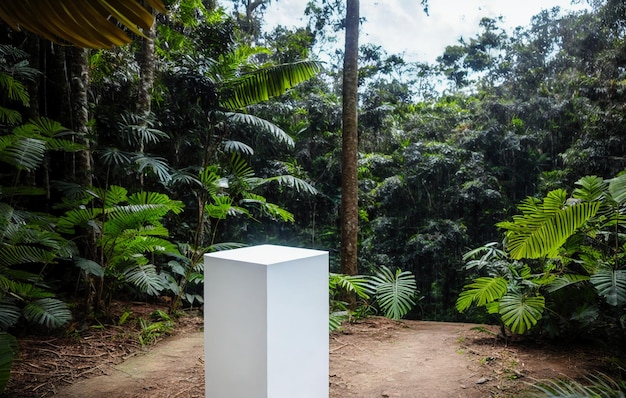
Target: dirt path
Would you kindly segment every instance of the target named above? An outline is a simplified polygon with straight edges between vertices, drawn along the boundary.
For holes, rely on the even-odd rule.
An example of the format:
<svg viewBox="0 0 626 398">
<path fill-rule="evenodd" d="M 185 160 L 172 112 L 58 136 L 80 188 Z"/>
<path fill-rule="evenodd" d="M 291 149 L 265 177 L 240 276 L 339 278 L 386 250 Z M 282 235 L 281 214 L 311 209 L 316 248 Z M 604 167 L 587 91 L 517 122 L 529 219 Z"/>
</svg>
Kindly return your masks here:
<svg viewBox="0 0 626 398">
<path fill-rule="evenodd" d="M 359 333 L 366 338 L 353 339 L 353 335 L 332 336 L 330 369 L 332 393 L 330 397 L 343 398 L 418 397 L 441 398 L 453 398 L 460 397 L 473 398 L 485 397 L 485 392 L 477 387 L 477 382 L 486 382 L 485 371 L 460 350 L 459 345 L 462 337 L 470 332 L 472 325 L 447 323 L 411 322 L 404 322 L 401 328 L 380 326 L 372 333 Z"/>
<path fill-rule="evenodd" d="M 515 397 L 533 381 L 560 376 L 580 377 L 589 369 L 598 367 L 601 356 L 590 356 L 578 349 L 555 350 L 548 347 L 509 347 L 495 341 L 490 335 L 472 329 L 477 325 L 450 323 L 409 321 L 396 322 L 381 318 L 369 318 L 362 322 L 347 326 L 344 331 L 330 335 L 330 398 L 390 398 L 394 397 L 417 398 L 454 398 Z M 56 391 L 55 398 L 101 398 L 204 398 L 203 336 L 200 331 L 172 337 L 118 365 L 103 364 L 103 375 L 78 381 Z"/>
</svg>

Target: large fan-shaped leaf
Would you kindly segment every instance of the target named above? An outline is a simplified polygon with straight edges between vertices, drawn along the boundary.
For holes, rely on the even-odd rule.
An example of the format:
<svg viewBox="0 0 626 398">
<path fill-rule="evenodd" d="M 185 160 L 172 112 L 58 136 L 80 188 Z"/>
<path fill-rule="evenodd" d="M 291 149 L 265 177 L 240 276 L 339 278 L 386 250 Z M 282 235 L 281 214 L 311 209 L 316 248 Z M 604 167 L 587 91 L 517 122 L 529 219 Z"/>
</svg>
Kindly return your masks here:
<svg viewBox="0 0 626 398">
<path fill-rule="evenodd" d="M 94 48 L 106 48 L 127 44 L 132 40 L 124 31 L 129 30 L 136 34 L 143 35 L 141 29 L 149 29 L 154 22 L 154 17 L 141 1 L 129 0 L 22 0 L 18 1 L 0 1 L 0 18 L 15 30 L 22 28 L 40 35 L 49 40 L 53 41 L 68 42 L 81 47 Z M 166 11 L 161 0 L 147 0 L 147 4 L 164 14 Z"/>
<path fill-rule="evenodd" d="M 507 280 L 501 277 L 482 277 L 474 280 L 473 283 L 466 285 L 466 289 L 459 296 L 456 302 L 456 308 L 459 312 L 463 312 L 469 308 L 474 303 L 478 306 L 483 306 L 496 301 L 503 297 L 507 291 Z"/>
<path fill-rule="evenodd" d="M 127 281 L 137 287 L 142 292 L 154 296 L 158 295 L 164 288 L 162 281 L 156 270 L 156 267 L 152 264 L 146 264 L 144 265 L 139 265 L 130 267 L 124 271 L 124 275 Z"/>
<path fill-rule="evenodd" d="M 402 271 L 398 269 L 395 274 L 387 267 L 381 266 L 380 270 L 371 279 L 371 284 L 375 293 L 377 302 L 387 317 L 394 319 L 400 319 L 409 312 L 415 304 L 415 296 L 417 292 L 417 288 L 414 276 L 408 271 Z"/>
<path fill-rule="evenodd" d="M 590 277 L 590 281 L 601 296 L 605 298 L 608 304 L 615 306 L 620 306 L 626 303 L 626 270 L 615 270 L 608 267 L 604 267 L 599 270 Z"/>
<path fill-rule="evenodd" d="M 283 142 L 292 147 L 294 146 L 294 141 L 286 132 L 271 122 L 250 114 L 238 113 L 226 113 L 226 116 L 233 122 L 248 125 L 260 129 L 261 131 L 270 133 L 275 138 L 281 142 Z"/>
<path fill-rule="evenodd" d="M 614 178 L 609 181 L 609 191 L 613 199 L 620 205 L 626 202 L 626 173 Z"/>
<path fill-rule="evenodd" d="M 555 292 L 565 287 L 581 283 L 590 279 L 589 276 L 576 274 L 563 274 L 565 275 L 558 276 L 551 281 L 547 286 L 547 292 L 551 293 Z"/>
<path fill-rule="evenodd" d="M 5 331 L 9 328 L 16 324 L 22 313 L 13 300 L 5 297 L 0 302 L 0 331 Z"/>
<path fill-rule="evenodd" d="M 40 166 L 44 156 L 46 148 L 45 141 L 38 139 L 21 137 L 15 138 L 8 137 L 1 137 L 3 142 L 0 142 L 0 160 L 22 170 L 26 170 L 30 171 L 35 169 Z M 10 139 L 12 140 L 7 145 L 3 145 Z"/>
<path fill-rule="evenodd" d="M 542 316 L 545 306 L 545 299 L 542 295 L 528 296 L 520 293 L 515 292 L 505 295 L 500 299 L 499 312 L 504 323 L 511 331 L 518 334 L 522 334 L 534 326 Z"/>
<path fill-rule="evenodd" d="M 76 257 L 74 260 L 75 265 L 82 270 L 88 275 L 92 275 L 98 277 L 104 277 L 104 270 L 102 266 L 96 262 L 91 260 L 79 257 Z"/>
<path fill-rule="evenodd" d="M 23 309 L 23 316 L 29 321 L 49 328 L 57 328 L 67 323 L 72 319 L 72 315 L 66 303 L 54 298 L 44 298 L 30 302 Z"/>
</svg>

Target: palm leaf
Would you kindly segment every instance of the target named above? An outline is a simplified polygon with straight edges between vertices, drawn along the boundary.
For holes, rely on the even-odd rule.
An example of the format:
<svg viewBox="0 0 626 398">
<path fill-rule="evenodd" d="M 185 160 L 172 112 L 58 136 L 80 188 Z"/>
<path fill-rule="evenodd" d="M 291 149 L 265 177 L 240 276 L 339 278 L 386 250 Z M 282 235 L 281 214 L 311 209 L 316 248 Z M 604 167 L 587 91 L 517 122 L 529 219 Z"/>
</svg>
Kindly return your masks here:
<svg viewBox="0 0 626 398">
<path fill-rule="evenodd" d="M 21 315 L 21 309 L 16 305 L 14 300 L 4 297 L 0 302 L 0 331 L 5 331 L 16 324 L 19 319 Z"/>
<path fill-rule="evenodd" d="M 369 299 L 369 294 L 373 293 L 373 292 L 369 285 L 369 281 L 367 277 L 360 275 L 348 275 L 333 273 L 329 273 L 329 290 L 333 296 L 340 288 L 347 292 L 353 292 L 358 296 L 364 299 Z"/>
<path fill-rule="evenodd" d="M 91 260 L 79 257 L 74 258 L 74 264 L 88 275 L 92 275 L 98 277 L 104 277 L 104 270 L 102 266 L 96 262 Z"/>
<path fill-rule="evenodd" d="M 12 367 L 13 361 L 18 349 L 17 340 L 11 335 L 5 332 L 0 332 L 0 394 L 4 390 L 10 377 L 10 372 Z"/>
<path fill-rule="evenodd" d="M 407 271 L 396 270 L 395 275 L 391 270 L 385 266 L 381 266 L 380 270 L 375 275 L 371 277 L 371 283 L 376 296 L 376 300 L 387 317 L 394 319 L 400 319 L 409 312 L 416 303 L 414 299 L 417 292 L 417 287 L 413 274 Z"/>
<path fill-rule="evenodd" d="M 56 328 L 64 325 L 72 319 L 72 315 L 66 303 L 54 298 L 43 298 L 29 303 L 24 307 L 23 312 L 24 317 L 29 321 L 49 328 Z"/>
<path fill-rule="evenodd" d="M 134 285 L 142 292 L 149 295 L 157 296 L 164 288 L 161 278 L 156 271 L 156 267 L 152 264 L 146 264 L 144 265 L 138 265 L 127 268 L 124 272 L 124 276 L 128 282 Z"/>
<path fill-rule="evenodd" d="M 22 0 L 18 1 L 0 1 L 0 18 L 15 30 L 24 29 L 40 35 L 49 40 L 59 42 L 68 42 L 81 47 L 94 48 L 106 48 L 128 44 L 131 40 L 125 29 L 142 36 L 142 30 L 149 29 L 154 22 L 153 14 L 138 1 L 129 0 Z M 148 5 L 165 14 L 165 9 L 161 0 L 147 0 Z"/>
<path fill-rule="evenodd" d="M 587 281 L 591 278 L 585 275 L 571 274 L 563 274 L 565 275 L 558 276 L 551 281 L 547 286 L 547 292 L 551 293 L 555 292 L 565 287 L 581 283 Z"/>
<path fill-rule="evenodd" d="M 626 201 L 626 173 L 623 174 L 610 180 L 609 181 L 609 191 L 613 199 L 620 205 L 624 204 Z"/>
<path fill-rule="evenodd" d="M 511 331 L 518 334 L 522 334 L 534 326 L 542 316 L 545 306 L 545 299 L 542 295 L 530 296 L 515 292 L 511 292 L 500 299 L 499 312 L 504 323 Z"/>
<path fill-rule="evenodd" d="M 620 306 L 626 303 L 626 270 L 615 270 L 608 267 L 604 267 L 591 275 L 590 280 L 592 284 L 598 292 L 598 294 L 606 299 L 607 303 L 613 306 Z"/>
<path fill-rule="evenodd" d="M 253 155 L 254 151 L 252 147 L 242 142 L 233 140 L 225 140 L 224 143 L 224 150 L 229 153 L 238 153 L 248 155 Z"/>
<path fill-rule="evenodd" d="M 295 62 L 297 63 L 279 65 L 252 71 L 244 74 L 240 77 L 231 79 L 226 86 L 219 104 L 228 109 L 235 110 L 270 99 L 272 97 L 281 95 L 287 90 L 302 82 L 307 80 L 314 76 L 322 70 L 322 66 L 321 62 L 307 61 Z"/>
<path fill-rule="evenodd" d="M 294 141 L 289 135 L 276 125 L 266 120 L 250 114 L 240 113 L 232 113 L 230 112 L 226 114 L 230 121 L 247 125 L 257 128 L 262 131 L 270 133 L 275 138 L 281 142 L 286 143 L 290 147 L 294 147 Z"/>
<path fill-rule="evenodd" d="M 495 225 L 506 230 L 506 244 L 511 258 L 518 260 L 524 258 L 558 257 L 559 249 L 577 230 L 596 214 L 600 206 L 600 202 L 590 202 L 578 203 L 562 208 L 565 204 L 565 193 L 562 189 L 549 192 L 542 205 L 530 200 L 525 201 L 518 208 L 525 214 L 514 217 L 512 222 L 502 222 Z"/>
<path fill-rule="evenodd" d="M 40 166 L 44 158 L 46 148 L 45 141 L 38 139 L 13 136 L 0 137 L 0 160 L 13 166 L 21 170 L 31 171 Z"/>
<path fill-rule="evenodd" d="M 280 185 L 285 185 L 296 189 L 297 192 L 305 192 L 315 196 L 318 192 L 315 187 L 303 180 L 292 175 L 282 175 L 280 176 L 276 176 L 265 179 L 264 183 L 269 182 L 276 181 Z"/>
<path fill-rule="evenodd" d="M 456 302 L 456 308 L 459 312 L 463 312 L 469 308 L 474 303 L 478 306 L 483 306 L 498 300 L 506 294 L 507 290 L 507 280 L 501 277 L 481 277 L 474 280 L 474 282 L 465 286 L 466 290 L 462 291 Z"/>
</svg>

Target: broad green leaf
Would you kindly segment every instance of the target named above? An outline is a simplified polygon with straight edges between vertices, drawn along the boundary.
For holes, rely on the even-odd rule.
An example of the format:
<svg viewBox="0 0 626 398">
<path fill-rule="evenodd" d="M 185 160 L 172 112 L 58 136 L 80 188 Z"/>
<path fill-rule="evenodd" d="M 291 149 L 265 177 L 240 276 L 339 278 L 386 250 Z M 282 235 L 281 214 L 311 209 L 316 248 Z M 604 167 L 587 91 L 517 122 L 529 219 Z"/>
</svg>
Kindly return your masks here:
<svg viewBox="0 0 626 398">
<path fill-rule="evenodd" d="M 500 300 L 499 312 L 504 323 L 513 333 L 522 334 L 534 326 L 542 317 L 545 306 L 545 299 L 542 295 L 530 296 L 514 292 L 503 296 Z"/>
<path fill-rule="evenodd" d="M 620 306 L 626 304 L 626 270 L 614 270 L 608 267 L 604 267 L 591 275 L 590 280 L 593 285 L 600 295 L 606 299 L 607 303 L 613 306 Z"/>
<path fill-rule="evenodd" d="M 376 299 L 387 318 L 400 319 L 408 313 L 415 304 L 415 296 L 417 292 L 417 287 L 413 274 L 407 271 L 396 270 L 395 274 L 387 267 L 381 266 L 380 270 L 371 279 L 371 286 L 374 288 Z"/>
<path fill-rule="evenodd" d="M 23 316 L 30 322 L 50 328 L 57 328 L 64 325 L 72 319 L 72 315 L 66 303 L 54 298 L 44 298 L 30 302 L 23 309 Z"/>
<path fill-rule="evenodd" d="M 609 191 L 613 199 L 620 205 L 626 202 L 626 173 L 614 178 L 609 181 Z"/>
<path fill-rule="evenodd" d="M 479 306 L 483 306 L 498 300 L 506 294 L 507 290 L 507 280 L 501 277 L 481 277 L 474 280 L 474 282 L 465 286 L 466 290 L 462 291 L 456 302 L 456 308 L 459 312 L 463 312 L 469 308 L 472 304 Z"/>
</svg>

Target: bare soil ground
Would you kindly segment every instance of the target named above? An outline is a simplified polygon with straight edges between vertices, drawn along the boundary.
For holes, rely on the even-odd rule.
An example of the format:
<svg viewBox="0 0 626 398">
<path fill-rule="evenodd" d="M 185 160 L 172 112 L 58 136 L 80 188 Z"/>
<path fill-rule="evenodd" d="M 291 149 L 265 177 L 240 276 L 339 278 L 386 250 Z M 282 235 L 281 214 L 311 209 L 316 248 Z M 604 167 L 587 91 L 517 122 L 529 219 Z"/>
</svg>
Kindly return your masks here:
<svg viewBox="0 0 626 398">
<path fill-rule="evenodd" d="M 594 347 L 576 346 L 550 346 L 517 341 L 506 345 L 485 331 L 496 332 L 493 327 L 467 324 L 414 321 L 394 321 L 373 317 L 350 325 L 330 335 L 330 398 L 379 398 L 402 397 L 452 398 L 515 397 L 524 396 L 530 383 L 560 377 L 579 379 L 596 370 L 607 372 L 614 363 L 614 358 Z M 204 376 L 202 320 L 199 316 L 187 316 L 180 319 L 172 335 L 158 339 L 158 343 L 141 347 L 136 336 L 140 331 L 129 324 L 125 327 L 92 328 L 76 332 L 70 337 L 22 338 L 20 342 L 21 351 L 14 366 L 12 377 L 4 397 L 27 397 L 92 398 L 105 397 L 128 398 L 204 398 Z M 135 304 L 127 310 L 147 317 L 154 307 Z"/>
</svg>

